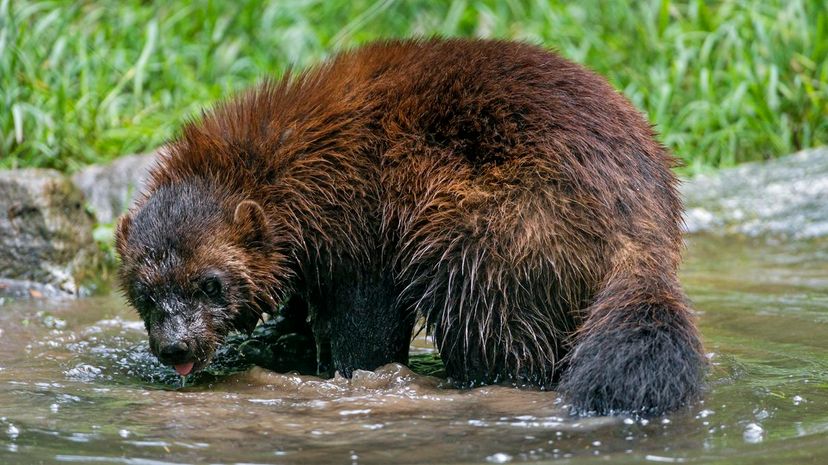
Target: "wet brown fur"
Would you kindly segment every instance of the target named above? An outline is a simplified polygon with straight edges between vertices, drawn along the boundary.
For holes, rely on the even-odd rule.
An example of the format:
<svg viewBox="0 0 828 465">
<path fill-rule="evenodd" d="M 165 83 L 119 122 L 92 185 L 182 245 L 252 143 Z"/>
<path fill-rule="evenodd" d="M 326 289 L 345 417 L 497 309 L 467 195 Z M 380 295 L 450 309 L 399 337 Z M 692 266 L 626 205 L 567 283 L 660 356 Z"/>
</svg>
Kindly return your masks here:
<svg viewBox="0 0 828 465">
<path fill-rule="evenodd" d="M 157 191 L 197 181 L 219 206 L 222 220 L 203 225 L 201 230 L 183 231 L 195 251 L 172 272 L 181 287 L 207 265 L 230 270 L 244 288 L 230 313 L 269 311 L 292 296 L 306 303 L 322 357 L 331 351 L 333 367 L 345 373 L 393 361 L 406 362 L 408 344 L 416 318 L 426 318 L 451 377 L 460 383 L 525 382 L 551 388 L 559 385 L 579 411 L 623 411 L 660 412 L 678 407 L 699 395 L 704 363 L 691 312 L 676 279 L 681 247 L 681 206 L 672 169 L 676 160 L 657 142 L 647 120 L 600 77 L 537 46 L 501 41 L 434 40 L 377 43 L 339 55 L 312 70 L 266 83 L 185 125 L 181 136 L 168 145 L 144 196 L 118 226 L 117 245 L 123 260 L 122 281 L 130 296 L 135 282 L 163 279 L 148 252 L 131 246 L 131 238 L 145 233 L 131 228 L 131 219 Z M 239 202 L 252 199 L 264 210 L 264 224 L 232 218 Z M 224 333 L 207 325 L 203 338 Z M 239 240 L 249 234 L 260 235 L 260 243 Z"/>
</svg>

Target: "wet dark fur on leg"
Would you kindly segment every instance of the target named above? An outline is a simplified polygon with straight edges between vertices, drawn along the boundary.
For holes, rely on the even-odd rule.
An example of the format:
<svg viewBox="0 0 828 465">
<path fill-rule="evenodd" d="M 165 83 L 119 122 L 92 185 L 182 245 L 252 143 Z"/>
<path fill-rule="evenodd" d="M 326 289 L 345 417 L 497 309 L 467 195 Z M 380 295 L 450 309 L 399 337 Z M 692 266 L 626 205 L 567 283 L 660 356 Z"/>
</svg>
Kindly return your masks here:
<svg viewBox="0 0 828 465">
<path fill-rule="evenodd" d="M 414 321 L 422 317 L 435 338 L 449 376 L 461 385 L 507 382 L 553 388 L 558 384 L 579 412 L 664 412 L 691 401 L 700 393 L 704 361 L 693 319 L 676 279 L 681 247 L 681 209 L 671 155 L 657 142 L 647 120 L 599 76 L 548 51 L 529 45 L 502 41 L 418 40 L 375 43 L 334 57 L 327 63 L 261 86 L 224 104 L 184 127 L 181 135 L 167 145 L 146 192 L 120 223 L 116 233 L 123 289 L 143 316 L 157 345 L 198 349 L 168 362 L 205 364 L 228 330 L 246 326 L 294 295 L 302 299 L 314 335 L 319 373 L 350 373 L 394 361 L 405 363 Z"/>
</svg>

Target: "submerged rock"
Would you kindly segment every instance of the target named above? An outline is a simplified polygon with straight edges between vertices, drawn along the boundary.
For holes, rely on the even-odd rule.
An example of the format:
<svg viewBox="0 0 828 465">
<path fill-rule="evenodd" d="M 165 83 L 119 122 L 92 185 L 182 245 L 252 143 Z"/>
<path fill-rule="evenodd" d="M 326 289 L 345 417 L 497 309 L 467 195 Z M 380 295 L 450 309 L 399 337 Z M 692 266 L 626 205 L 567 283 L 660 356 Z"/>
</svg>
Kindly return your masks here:
<svg viewBox="0 0 828 465">
<path fill-rule="evenodd" d="M 155 160 L 156 153 L 149 153 L 124 156 L 106 165 L 92 165 L 74 174 L 72 180 L 84 193 L 88 205 L 96 217 L 98 223 L 105 224 L 113 223 L 119 215 L 126 211 L 134 198 L 142 189 L 148 170 Z"/>
<path fill-rule="evenodd" d="M 98 263 L 99 253 L 92 237 L 93 217 L 85 210 L 83 194 L 69 179 L 55 171 L 27 169 L 11 171 L 0 171 L 0 281 L 0 294 L 47 296 L 54 294 L 53 289 L 76 295 L 83 292 L 85 282 L 90 279 Z"/>
<path fill-rule="evenodd" d="M 828 147 L 803 151 L 786 157 L 765 162 L 744 164 L 734 168 L 720 170 L 712 174 L 699 176 L 684 183 L 681 190 L 685 201 L 685 219 L 688 233 L 710 233 L 718 235 L 735 234 L 750 236 L 773 236 L 783 238 L 805 239 L 828 236 Z"/>
</svg>

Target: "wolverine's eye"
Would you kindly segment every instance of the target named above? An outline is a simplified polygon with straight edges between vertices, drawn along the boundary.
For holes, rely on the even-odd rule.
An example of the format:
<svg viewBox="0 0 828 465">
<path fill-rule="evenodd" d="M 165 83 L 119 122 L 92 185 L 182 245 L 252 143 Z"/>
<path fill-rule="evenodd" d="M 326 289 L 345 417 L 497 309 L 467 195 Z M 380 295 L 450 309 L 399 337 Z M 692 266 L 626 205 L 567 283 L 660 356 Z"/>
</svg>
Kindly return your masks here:
<svg viewBox="0 0 828 465">
<path fill-rule="evenodd" d="M 138 294 L 133 298 L 134 306 L 140 310 L 143 310 L 149 307 L 152 301 L 146 296 L 141 294 Z"/>
<path fill-rule="evenodd" d="M 133 304 L 136 309 L 142 316 L 150 312 L 154 304 L 153 300 L 150 296 L 147 288 L 143 286 L 136 286 L 132 292 L 131 297 Z"/>
<path fill-rule="evenodd" d="M 214 276 L 210 276 L 205 278 L 201 281 L 200 288 L 208 297 L 215 300 L 222 296 L 222 285 L 220 279 Z"/>
</svg>

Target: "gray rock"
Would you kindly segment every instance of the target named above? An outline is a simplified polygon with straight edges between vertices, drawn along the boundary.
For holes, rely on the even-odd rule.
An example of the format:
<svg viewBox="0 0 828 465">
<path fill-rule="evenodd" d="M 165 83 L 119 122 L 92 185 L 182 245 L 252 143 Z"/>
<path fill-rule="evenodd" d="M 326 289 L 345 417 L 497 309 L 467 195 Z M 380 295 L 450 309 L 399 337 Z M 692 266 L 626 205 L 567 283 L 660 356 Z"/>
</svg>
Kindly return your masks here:
<svg viewBox="0 0 828 465">
<path fill-rule="evenodd" d="M 689 233 L 737 234 L 749 236 L 774 236 L 782 238 L 805 239 L 828 236 L 828 147 L 803 151 L 786 157 L 765 162 L 744 164 L 734 168 L 721 170 L 709 175 L 699 176 L 684 183 L 681 190 L 685 200 L 685 222 Z"/>
<path fill-rule="evenodd" d="M 58 299 L 68 297 L 72 295 L 58 288 L 51 284 L 44 284 L 27 280 L 6 279 L 0 278 L 0 302 L 6 297 L 17 298 L 43 298 Z"/>
<path fill-rule="evenodd" d="M 85 282 L 94 278 L 93 274 L 99 263 L 100 255 L 92 237 L 93 217 L 85 210 L 83 194 L 65 177 L 54 170 L 28 170 L 0 171 L 0 278 L 3 284 L 0 288 L 0 294 L 11 289 L 16 293 L 23 288 L 34 289 L 36 294 L 52 288 L 76 295 L 83 292 Z M 37 283 L 48 286 L 41 289 L 32 286 L 28 282 Z"/>
<path fill-rule="evenodd" d="M 149 167 L 154 163 L 157 152 L 151 153 L 125 156 L 105 165 L 92 165 L 74 174 L 72 180 L 84 193 L 87 203 L 95 215 L 98 223 L 105 224 L 113 223 L 129 206 L 136 195 L 141 192 Z"/>
</svg>

